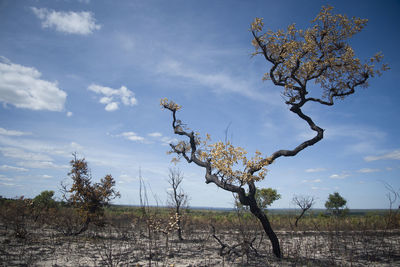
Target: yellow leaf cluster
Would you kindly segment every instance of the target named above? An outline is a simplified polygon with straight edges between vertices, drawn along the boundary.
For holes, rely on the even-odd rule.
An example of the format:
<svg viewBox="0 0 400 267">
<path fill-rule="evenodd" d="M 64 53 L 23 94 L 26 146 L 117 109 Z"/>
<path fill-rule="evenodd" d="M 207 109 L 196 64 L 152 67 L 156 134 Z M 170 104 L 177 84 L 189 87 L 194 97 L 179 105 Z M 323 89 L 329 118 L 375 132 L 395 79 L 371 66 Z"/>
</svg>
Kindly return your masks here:
<svg viewBox="0 0 400 267">
<path fill-rule="evenodd" d="M 253 55 L 265 53 L 269 60 L 275 64 L 275 68 L 272 73 L 268 72 L 264 75 L 263 80 L 273 79 L 285 85 L 284 95 L 289 98 L 295 97 L 296 92 L 292 92 L 295 87 L 303 87 L 311 78 L 324 89 L 324 98 L 332 93 L 331 89 L 335 88 L 335 93 L 341 94 L 349 90 L 349 84 L 356 84 L 367 75 L 371 77 L 389 68 L 385 63 L 379 70 L 373 63 L 380 62 L 383 57 L 380 53 L 371 58 L 370 63 L 362 64 L 348 43 L 348 39 L 363 29 L 368 20 L 354 17 L 349 18 L 345 15 L 337 14 L 332 14 L 332 7 L 322 7 L 321 11 L 312 22 L 313 26 L 305 30 L 296 29 L 295 24 L 289 25 L 286 30 L 268 31 L 263 34 L 258 35 L 253 39 L 252 43 L 255 48 Z M 262 31 L 263 26 L 262 19 L 256 18 L 250 26 L 254 34 Z"/>
<path fill-rule="evenodd" d="M 217 169 L 223 176 L 227 177 L 227 179 L 231 181 L 239 176 L 241 176 L 241 172 L 233 170 L 233 167 L 237 165 L 239 162 L 243 162 L 246 158 L 245 156 L 247 153 L 243 148 L 239 147 L 235 147 L 229 142 L 226 143 L 222 142 L 218 142 L 210 145 L 211 150 L 209 155 L 211 159 L 211 163 L 213 167 Z"/>
<path fill-rule="evenodd" d="M 258 31 L 256 32 L 262 31 L 264 25 L 263 20 L 263 18 L 255 18 L 251 25 L 251 30 L 254 31 Z"/>
<path fill-rule="evenodd" d="M 231 142 L 223 142 L 221 141 L 210 144 L 211 138 L 208 133 L 203 140 L 198 132 L 194 133 L 193 132 L 187 135 L 194 139 L 195 149 L 196 147 L 195 156 L 201 161 L 210 163 L 212 168 L 221 179 L 226 182 L 244 184 L 252 181 L 256 181 L 264 179 L 267 172 L 266 166 L 272 162 L 264 160 L 260 152 L 256 152 L 254 157 L 247 159 L 247 152 L 244 148 L 233 146 Z M 191 143 L 186 141 L 179 141 L 177 144 L 173 145 L 171 150 L 166 153 L 169 154 L 176 154 L 176 157 L 172 158 L 172 162 L 176 164 L 183 156 L 188 160 L 188 154 L 193 153 Z M 160 105 L 164 108 L 173 111 L 177 111 L 180 107 L 174 102 L 165 98 L 160 101 Z M 180 125 L 175 126 L 180 128 Z"/>
<path fill-rule="evenodd" d="M 226 181 L 231 182 L 236 182 L 243 184 L 252 181 L 258 181 L 265 178 L 267 171 L 266 166 L 270 162 L 263 160 L 262 154 L 258 151 L 256 151 L 255 156 L 250 159 L 246 158 L 247 152 L 243 147 L 236 147 L 230 142 L 223 142 L 221 141 L 210 144 L 208 143 L 211 139 L 207 133 L 205 141 L 201 141 L 201 149 L 199 149 L 197 154 L 200 159 L 204 161 L 209 160 L 213 169 Z M 249 174 L 249 170 L 257 170 L 254 175 Z"/>
<path fill-rule="evenodd" d="M 181 106 L 177 104 L 173 101 L 172 100 L 168 100 L 168 98 L 164 98 L 160 100 L 160 104 L 162 108 L 168 109 L 172 111 L 177 111 L 182 108 L 181 107 Z"/>
</svg>

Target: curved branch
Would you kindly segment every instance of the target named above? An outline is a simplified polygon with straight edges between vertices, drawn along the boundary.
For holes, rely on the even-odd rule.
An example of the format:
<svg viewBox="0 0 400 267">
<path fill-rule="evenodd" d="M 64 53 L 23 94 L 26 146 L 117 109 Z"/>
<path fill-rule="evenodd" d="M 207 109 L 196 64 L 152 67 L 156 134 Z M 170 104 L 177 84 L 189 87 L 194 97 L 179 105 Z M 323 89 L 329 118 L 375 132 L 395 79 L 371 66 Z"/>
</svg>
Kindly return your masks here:
<svg viewBox="0 0 400 267">
<path fill-rule="evenodd" d="M 187 154 L 185 148 L 179 149 L 177 145 L 169 144 L 174 153 L 182 156 L 189 163 L 193 162 L 197 165 L 206 169 L 205 179 L 207 184 L 212 183 L 225 190 L 238 194 L 241 204 L 245 205 L 249 205 L 250 201 L 245 191 L 241 186 L 237 186 L 231 183 L 221 180 L 217 175 L 212 173 L 212 167 L 210 161 L 202 161 L 196 156 L 197 146 L 194 133 L 185 131 L 178 123 L 177 125 L 176 113 L 177 109 L 164 106 L 164 107 L 172 112 L 173 121 L 172 125 L 175 134 L 181 135 L 189 138 L 191 149 L 191 153 L 190 158 Z"/>
<path fill-rule="evenodd" d="M 299 104 L 293 105 L 290 109 L 290 111 L 294 112 L 296 114 L 301 118 L 306 121 L 312 130 L 316 132 L 316 136 L 302 143 L 292 150 L 279 150 L 273 153 L 270 157 L 263 159 L 261 166 L 262 165 L 270 164 L 273 162 L 278 158 L 282 156 L 286 157 L 293 156 L 297 155 L 299 152 L 308 147 L 313 145 L 322 139 L 323 139 L 323 136 L 324 130 L 315 124 L 312 119 L 303 113 L 300 107 L 304 104 L 304 101 Z M 255 169 L 251 169 L 252 173 L 253 173 L 260 170 L 262 168 L 259 168 Z"/>
</svg>

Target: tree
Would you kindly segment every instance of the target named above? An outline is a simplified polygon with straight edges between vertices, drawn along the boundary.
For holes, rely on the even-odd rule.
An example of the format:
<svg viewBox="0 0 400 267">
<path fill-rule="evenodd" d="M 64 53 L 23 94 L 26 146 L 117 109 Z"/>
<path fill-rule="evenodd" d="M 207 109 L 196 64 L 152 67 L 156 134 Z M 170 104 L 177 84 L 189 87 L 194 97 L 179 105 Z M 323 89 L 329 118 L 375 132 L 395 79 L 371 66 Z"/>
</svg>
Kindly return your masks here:
<svg viewBox="0 0 400 267">
<path fill-rule="evenodd" d="M 281 195 L 277 193 L 277 191 L 276 189 L 268 188 L 262 188 L 260 189 L 256 189 L 255 197 L 258 205 L 261 209 L 265 210 L 268 206 L 272 205 L 273 202 L 281 198 Z"/>
<path fill-rule="evenodd" d="M 297 218 L 296 216 L 295 226 L 297 227 L 299 221 L 305 213 L 308 210 L 314 205 L 315 201 L 314 197 L 307 196 L 295 195 L 292 200 L 292 202 L 296 205 L 302 210 L 300 215 Z"/>
<path fill-rule="evenodd" d="M 343 212 L 345 208 L 345 206 L 347 202 L 338 192 L 334 192 L 333 194 L 329 194 L 328 200 L 326 201 L 325 206 L 328 210 L 329 210 L 336 216 L 341 215 Z"/>
<path fill-rule="evenodd" d="M 184 192 L 181 186 L 184 177 L 182 173 L 179 169 L 173 168 L 169 168 L 169 177 L 168 182 L 170 185 L 172 190 L 168 192 L 169 202 L 171 206 L 175 209 L 175 213 L 177 220 L 177 233 L 179 240 L 183 241 L 182 232 L 182 223 L 181 219 L 182 215 L 182 211 L 181 209 L 187 205 L 188 199 L 187 195 Z"/>
<path fill-rule="evenodd" d="M 252 42 L 255 48 L 254 56 L 261 55 L 271 65 L 269 71 L 264 75 L 264 80 L 271 80 L 273 84 L 282 89 L 282 94 L 290 111 L 306 122 L 316 136 L 301 143 L 292 150 L 280 150 L 268 155 L 264 155 L 257 150 L 252 158 L 247 158 L 245 149 L 233 146 L 230 141 L 210 143 L 210 137 L 207 133 L 206 138 L 200 138 L 200 134 L 190 130 L 181 121 L 176 118 L 176 113 L 182 107 L 167 98 L 162 99 L 160 103 L 163 108 L 169 110 L 172 114 L 172 126 L 175 134 L 186 138 L 175 144 L 171 144 L 171 153 L 175 153 L 178 157 L 174 161 L 183 158 L 189 163 L 193 163 L 205 169 L 205 175 L 206 183 L 213 183 L 223 189 L 237 194 L 241 204 L 250 207 L 250 211 L 258 218 L 271 242 L 274 254 L 278 257 L 282 257 L 279 241 L 265 213 L 258 205 L 255 197 L 256 191 L 255 182 L 264 179 L 267 166 L 273 163 L 277 158 L 296 156 L 300 151 L 317 143 L 323 138 L 324 130 L 315 124 L 311 117 L 302 112 L 303 106 L 308 103 L 313 103 L 332 106 L 335 100 L 340 100 L 354 93 L 356 88 L 361 86 L 368 87 L 368 79 L 388 69 L 385 63 L 378 70 L 377 65 L 384 57 L 379 52 L 366 63 L 362 63 L 355 55 L 348 41 L 353 35 L 362 30 L 368 21 L 363 19 L 331 14 L 332 7 L 322 7 L 321 11 L 312 22 L 312 26 L 304 30 L 297 30 L 294 24 L 290 25 L 287 30 L 269 31 L 262 33 L 264 24 L 262 18 L 255 18 L 250 30 L 254 38 Z M 322 88 L 323 92 L 321 97 L 309 96 L 311 82 Z"/>
<path fill-rule="evenodd" d="M 38 208 L 47 209 L 51 208 L 56 206 L 56 202 L 53 198 L 54 194 L 54 191 L 50 190 L 46 190 L 44 191 L 43 191 L 33 199 L 33 205 Z"/>
<path fill-rule="evenodd" d="M 41 216 L 46 214 L 50 209 L 55 208 L 56 208 L 57 204 L 55 200 L 53 199 L 54 193 L 54 191 L 50 190 L 51 191 L 47 190 L 43 191 L 32 200 L 33 206 L 33 210 L 34 218 L 35 222 Z M 42 216 L 45 217 L 47 216 Z"/>
<path fill-rule="evenodd" d="M 99 219 L 103 216 L 104 207 L 108 205 L 111 200 L 120 197 L 120 193 L 115 190 L 115 181 L 111 175 L 107 175 L 99 181 L 101 183 L 93 183 L 86 159 L 78 159 L 76 153 L 73 153 L 74 159 L 70 161 L 71 170 L 68 174 L 74 182 L 69 190 L 66 185 L 62 184 L 62 189 L 64 197 L 68 204 L 77 209 L 82 219 L 82 227 L 76 232 L 71 235 L 77 235 L 87 230 L 90 223 L 93 222 L 99 222 Z"/>
<path fill-rule="evenodd" d="M 256 190 L 255 197 L 257 204 L 261 209 L 266 210 L 268 206 L 272 205 L 273 202 L 281 198 L 281 195 L 277 193 L 277 189 L 267 188 L 263 188 L 259 189 L 257 188 Z M 235 205 L 238 207 L 243 207 L 243 206 L 238 198 L 236 198 Z"/>
</svg>

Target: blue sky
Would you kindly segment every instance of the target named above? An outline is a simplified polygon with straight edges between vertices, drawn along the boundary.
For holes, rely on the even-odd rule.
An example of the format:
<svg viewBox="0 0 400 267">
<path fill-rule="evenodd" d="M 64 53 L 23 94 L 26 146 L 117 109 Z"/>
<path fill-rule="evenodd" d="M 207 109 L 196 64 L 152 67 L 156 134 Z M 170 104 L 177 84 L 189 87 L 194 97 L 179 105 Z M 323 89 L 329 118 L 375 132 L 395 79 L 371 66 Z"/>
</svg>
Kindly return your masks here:
<svg viewBox="0 0 400 267">
<path fill-rule="evenodd" d="M 369 19 L 367 27 L 352 39 L 351 43 L 358 57 L 365 60 L 381 50 L 391 68 L 383 76 L 372 79 L 367 89 L 360 89 L 353 95 L 331 107 L 308 104 L 304 109 L 326 133 L 323 140 L 292 158 L 280 158 L 270 166 L 267 177 L 258 186 L 275 188 L 283 197 L 271 206 L 275 208 L 292 208 L 291 200 L 295 193 L 317 197 L 316 207 L 323 207 L 329 193 L 337 191 L 347 199 L 349 208 L 389 208 L 384 182 L 400 189 L 400 141 L 399 104 L 399 21 L 400 3 L 396 1 L 183 1 L 76 1 L 72 0 L 30 1 L 1 0 L 0 8 L 0 195 L 8 197 L 22 196 L 32 197 L 44 190 L 59 190 L 61 180 L 68 181 L 69 162 L 74 152 L 87 159 L 95 181 L 110 173 L 114 177 L 122 197 L 114 202 L 124 204 L 139 204 L 139 171 L 160 204 L 166 204 L 167 180 L 172 157 L 166 154 L 168 143 L 176 140 L 172 132 L 170 114 L 159 107 L 159 99 L 167 97 L 184 106 L 178 115 L 190 128 L 203 134 L 209 133 L 215 142 L 225 138 L 225 129 L 229 126 L 229 137 L 235 145 L 244 147 L 251 154 L 257 149 L 268 155 L 279 149 L 291 149 L 313 134 L 306 124 L 289 111 L 280 95 L 280 89 L 261 79 L 270 66 L 260 57 L 250 57 L 253 50 L 249 28 L 254 17 L 263 17 L 266 29 L 282 29 L 294 22 L 300 28 L 306 28 L 323 5 L 333 5 L 335 12 Z M 190 197 L 190 206 L 232 207 L 233 195 L 205 182 L 203 169 L 182 162 L 177 165 L 184 174 L 183 188 Z"/>
</svg>

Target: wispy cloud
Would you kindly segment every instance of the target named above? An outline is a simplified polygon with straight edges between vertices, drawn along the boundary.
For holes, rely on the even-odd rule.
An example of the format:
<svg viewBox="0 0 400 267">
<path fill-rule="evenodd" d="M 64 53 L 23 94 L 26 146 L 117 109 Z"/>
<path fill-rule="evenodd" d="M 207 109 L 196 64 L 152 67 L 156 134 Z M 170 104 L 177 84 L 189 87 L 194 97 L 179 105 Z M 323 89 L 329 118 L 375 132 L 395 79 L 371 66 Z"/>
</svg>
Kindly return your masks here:
<svg viewBox="0 0 400 267">
<path fill-rule="evenodd" d="M 306 169 L 305 172 L 309 173 L 313 173 L 326 171 L 326 169 L 324 168 L 308 168 L 310 169 Z"/>
<path fill-rule="evenodd" d="M 32 161 L 51 161 L 52 159 L 48 156 L 44 154 L 28 152 L 22 149 L 13 147 L 0 147 L 0 152 L 6 157 Z"/>
<path fill-rule="evenodd" d="M 361 169 L 357 171 L 360 173 L 370 173 L 379 172 L 380 170 L 380 169 L 364 168 Z"/>
<path fill-rule="evenodd" d="M 154 133 L 150 133 L 147 135 L 151 137 L 155 140 L 161 142 L 161 144 L 165 146 L 171 144 L 169 143 L 174 143 L 179 141 L 175 138 L 167 137 L 168 136 L 163 136 L 161 133 L 157 132 L 152 132 Z"/>
<path fill-rule="evenodd" d="M 119 183 L 128 183 L 138 181 L 138 178 L 128 174 L 121 174 L 119 177 Z"/>
<path fill-rule="evenodd" d="M 351 175 L 346 173 L 342 173 L 340 174 L 332 174 L 330 177 L 330 178 L 335 179 L 344 179 L 350 176 Z"/>
<path fill-rule="evenodd" d="M 0 165 L 0 170 L 5 171 L 11 171 L 26 172 L 28 171 L 28 169 L 19 167 L 12 166 L 6 165 L 2 165 L 1 167 Z"/>
<path fill-rule="evenodd" d="M 247 97 L 256 100 L 263 100 L 267 99 L 265 95 L 253 89 L 254 85 L 250 82 L 242 79 L 238 79 L 226 73 L 221 72 L 217 73 L 209 73 L 201 71 L 196 70 L 189 67 L 180 62 L 173 60 L 167 60 L 160 63 L 157 68 L 157 72 L 163 74 L 170 76 L 181 77 L 210 88 L 217 94 L 232 93 L 236 93 Z"/>
<path fill-rule="evenodd" d="M 57 82 L 51 82 L 41 79 L 40 80 L 42 74 L 36 69 L 32 67 L 27 67 L 17 64 L 12 63 L 3 57 L 0 57 L 0 102 L 7 104 L 11 104 L 19 108 L 23 108 L 35 110 L 63 111 L 64 106 L 67 95 L 65 92 L 58 88 Z"/>
<path fill-rule="evenodd" d="M 29 132 L 25 132 L 13 130 L 8 130 L 0 127 L 0 135 L 13 136 L 17 136 L 30 135 L 33 134 Z"/>
<path fill-rule="evenodd" d="M 71 12 L 73 11 L 66 12 L 51 10 L 44 8 L 40 8 L 32 7 L 33 12 L 42 22 L 42 28 L 52 28 L 57 31 L 69 34 L 73 34 L 88 35 L 101 28 L 101 25 L 96 24 L 96 21 L 92 12 Z"/>
<path fill-rule="evenodd" d="M 400 160 L 400 150 L 394 150 L 394 151 L 384 154 L 376 156 L 368 156 L 363 159 L 368 162 L 380 160 Z"/>
<path fill-rule="evenodd" d="M 5 157 L 20 160 L 22 161 L 17 162 L 18 167 L 13 167 L 5 165 L 2 166 L 1 169 L 6 170 L 6 169 L 11 170 L 25 171 L 26 169 L 33 168 L 45 169 L 52 168 L 50 169 L 57 168 L 68 168 L 68 165 L 59 165 L 55 164 L 53 159 L 49 156 L 45 154 L 41 153 L 29 152 L 23 149 L 14 147 L 0 147 L 0 151 L 3 155 Z"/>
<path fill-rule="evenodd" d="M 324 135 L 325 140 L 334 140 L 349 141 L 349 144 L 345 145 L 345 153 L 369 153 L 376 150 L 379 145 L 379 142 L 383 141 L 386 137 L 386 133 L 378 129 L 369 126 L 359 125 L 324 125 L 325 130 Z M 298 140 L 302 140 L 309 139 L 315 136 L 315 133 L 307 129 L 306 131 L 302 131 L 297 137 Z"/>
<path fill-rule="evenodd" d="M 43 169 L 67 169 L 71 166 L 67 165 L 59 165 L 55 163 L 52 161 L 45 161 L 34 160 L 30 161 L 22 161 L 17 163 L 17 165 L 22 167 L 24 168 Z"/>
<path fill-rule="evenodd" d="M 327 191 L 331 189 L 327 187 L 320 187 L 312 186 L 311 189 L 314 190 L 318 190 L 321 191 L 319 190 Z"/>
<path fill-rule="evenodd" d="M 368 153 L 376 150 L 380 141 L 384 140 L 386 133 L 378 129 L 372 127 L 360 125 L 335 125 L 337 126 L 327 127 L 325 133 L 327 139 L 335 139 L 340 140 L 346 139 L 354 141 L 351 144 L 346 146 L 346 150 L 351 153 Z"/>
<path fill-rule="evenodd" d="M 104 96 L 100 98 L 99 102 L 106 105 L 105 108 L 106 111 L 114 111 L 118 109 L 121 102 L 127 106 L 132 106 L 137 105 L 137 100 L 135 97 L 133 92 L 129 90 L 124 86 L 118 89 L 114 89 L 109 87 L 102 86 L 94 84 L 91 84 L 87 89 L 91 91 Z"/>
<path fill-rule="evenodd" d="M 162 134 L 158 132 L 152 132 L 154 133 L 149 133 L 148 136 L 157 138 L 158 137 L 162 137 Z"/>
<path fill-rule="evenodd" d="M 140 142 L 144 142 L 145 140 L 145 138 L 141 136 L 140 137 L 137 133 L 130 131 L 132 132 L 124 132 L 119 135 L 120 136 L 121 136 L 128 140 L 133 141 Z"/>
<path fill-rule="evenodd" d="M 33 153 L 40 154 L 44 154 L 55 155 L 59 156 L 70 157 L 71 155 L 70 153 L 74 151 L 81 151 L 85 148 L 79 144 L 75 142 L 71 142 L 66 144 L 51 144 L 47 142 L 43 141 L 34 140 L 29 138 L 16 138 L 12 136 L 0 136 L 0 145 L 4 146 L 0 149 L 8 149 L 12 148 L 16 151 L 22 151 L 24 152 L 29 151 Z"/>
<path fill-rule="evenodd" d="M 379 130 L 361 125 L 334 125 L 326 127 L 327 134 L 326 132 L 326 138 L 349 137 L 357 139 L 365 140 L 372 139 L 381 139 L 385 137 L 386 135 L 385 133 Z"/>
<path fill-rule="evenodd" d="M 301 183 L 320 183 L 321 181 L 321 179 L 309 179 L 311 180 L 306 179 L 301 181 L 303 182 Z"/>
</svg>

